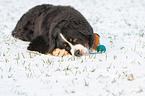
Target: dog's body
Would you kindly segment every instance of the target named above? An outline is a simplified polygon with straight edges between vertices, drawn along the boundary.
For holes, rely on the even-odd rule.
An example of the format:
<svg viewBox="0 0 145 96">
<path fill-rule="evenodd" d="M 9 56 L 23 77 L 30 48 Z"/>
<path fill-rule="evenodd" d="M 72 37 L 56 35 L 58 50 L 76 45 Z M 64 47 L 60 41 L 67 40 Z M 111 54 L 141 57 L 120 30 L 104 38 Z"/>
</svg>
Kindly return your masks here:
<svg viewBox="0 0 145 96">
<path fill-rule="evenodd" d="M 72 55 L 79 56 L 86 54 L 91 47 L 92 49 L 94 42 L 94 37 L 93 31 L 90 25 L 84 17 L 76 10 L 68 6 L 56 6 L 45 4 L 44 5 L 40 5 L 35 7 L 30 10 L 25 14 L 21 17 L 12 33 L 13 36 L 22 40 L 31 42 L 29 45 L 28 50 L 35 51 L 37 51 L 41 53 L 52 53 L 55 49 L 59 48 L 60 49 L 65 49 L 68 53 Z M 97 34 L 97 47 L 99 43 L 99 37 Z"/>
</svg>

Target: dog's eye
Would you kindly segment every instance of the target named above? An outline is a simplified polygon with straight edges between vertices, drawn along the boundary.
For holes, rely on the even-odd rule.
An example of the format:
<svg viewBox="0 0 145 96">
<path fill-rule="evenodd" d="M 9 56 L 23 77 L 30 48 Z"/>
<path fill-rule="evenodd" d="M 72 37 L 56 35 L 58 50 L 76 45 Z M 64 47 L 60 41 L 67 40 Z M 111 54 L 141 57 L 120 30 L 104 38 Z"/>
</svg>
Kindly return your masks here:
<svg viewBox="0 0 145 96">
<path fill-rule="evenodd" d="M 66 50 L 70 50 L 70 48 L 68 44 L 66 43 L 63 44 Z"/>
</svg>

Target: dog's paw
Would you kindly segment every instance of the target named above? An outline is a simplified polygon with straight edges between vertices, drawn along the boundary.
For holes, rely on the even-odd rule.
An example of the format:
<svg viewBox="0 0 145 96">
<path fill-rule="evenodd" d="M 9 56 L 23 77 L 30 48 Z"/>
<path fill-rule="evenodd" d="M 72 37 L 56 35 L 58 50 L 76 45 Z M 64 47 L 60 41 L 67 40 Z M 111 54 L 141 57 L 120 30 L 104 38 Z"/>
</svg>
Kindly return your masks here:
<svg viewBox="0 0 145 96">
<path fill-rule="evenodd" d="M 66 52 L 65 49 L 61 49 L 57 48 L 53 50 L 55 51 L 52 52 L 52 55 L 57 56 L 64 56 L 68 54 L 67 50 Z"/>
</svg>

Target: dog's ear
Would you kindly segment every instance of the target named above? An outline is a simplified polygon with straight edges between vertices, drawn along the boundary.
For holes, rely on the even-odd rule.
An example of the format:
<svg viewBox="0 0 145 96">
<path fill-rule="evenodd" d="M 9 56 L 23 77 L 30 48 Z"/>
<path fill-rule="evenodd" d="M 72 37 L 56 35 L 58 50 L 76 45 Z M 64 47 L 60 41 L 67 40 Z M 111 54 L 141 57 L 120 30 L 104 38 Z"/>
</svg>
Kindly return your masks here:
<svg viewBox="0 0 145 96">
<path fill-rule="evenodd" d="M 80 33 L 88 37 L 89 43 L 89 48 L 92 48 L 93 47 L 95 36 L 94 38 L 93 29 L 92 28 L 88 26 L 89 27 L 87 27 L 84 29 L 79 31 Z"/>
<path fill-rule="evenodd" d="M 87 22 L 77 21 L 73 21 L 76 23 L 71 25 L 77 30 L 77 31 L 85 36 L 87 36 L 87 37 L 89 41 L 89 48 L 92 48 L 93 47 L 94 39 L 93 30 L 89 23 Z"/>
<path fill-rule="evenodd" d="M 33 51 L 37 51 L 44 54 L 48 52 L 48 47 L 43 37 L 41 36 L 40 36 L 36 37 L 36 38 L 32 40 L 27 49 Z"/>
<path fill-rule="evenodd" d="M 91 49 L 96 50 L 97 50 L 97 48 L 100 44 L 100 39 L 99 41 L 100 36 L 98 34 L 94 33 L 94 39 L 93 48 Z"/>
</svg>

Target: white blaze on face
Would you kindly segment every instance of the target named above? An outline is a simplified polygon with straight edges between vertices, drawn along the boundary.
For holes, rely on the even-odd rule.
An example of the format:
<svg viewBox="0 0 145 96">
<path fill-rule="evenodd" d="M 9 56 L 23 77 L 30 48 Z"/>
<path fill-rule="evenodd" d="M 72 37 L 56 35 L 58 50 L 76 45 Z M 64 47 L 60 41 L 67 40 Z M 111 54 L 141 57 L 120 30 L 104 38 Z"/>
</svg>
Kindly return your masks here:
<svg viewBox="0 0 145 96">
<path fill-rule="evenodd" d="M 73 45 L 68 41 L 66 40 L 64 36 L 60 33 L 61 38 L 70 45 L 71 49 L 70 51 L 73 56 L 74 56 L 76 51 L 79 50 L 80 51 L 82 55 L 87 55 L 88 53 L 88 49 L 82 45 L 80 44 Z"/>
</svg>

